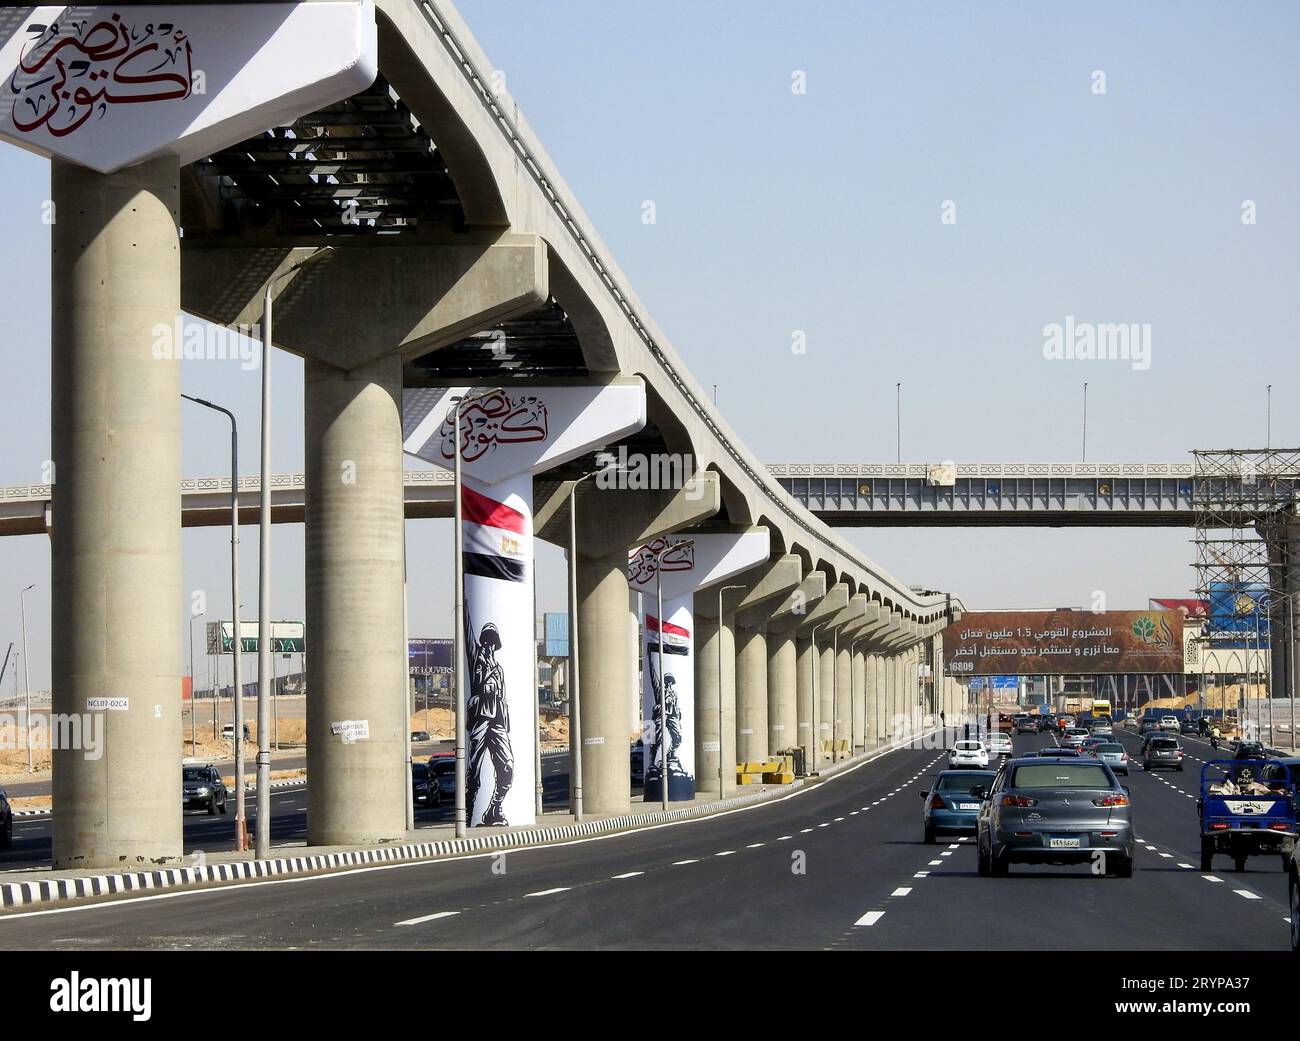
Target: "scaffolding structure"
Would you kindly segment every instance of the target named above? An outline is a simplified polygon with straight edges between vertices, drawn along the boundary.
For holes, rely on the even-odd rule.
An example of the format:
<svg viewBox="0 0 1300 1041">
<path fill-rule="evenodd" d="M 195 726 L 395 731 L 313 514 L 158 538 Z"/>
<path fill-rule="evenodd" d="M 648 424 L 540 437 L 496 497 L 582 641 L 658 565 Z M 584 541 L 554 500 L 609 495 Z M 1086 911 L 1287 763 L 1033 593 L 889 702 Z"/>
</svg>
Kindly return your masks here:
<svg viewBox="0 0 1300 1041">
<path fill-rule="evenodd" d="M 1267 721 L 1262 716 L 1257 695 L 1253 714 L 1245 698 L 1241 706 L 1243 729 L 1249 737 L 1266 732 L 1269 740 L 1276 741 L 1271 708 L 1273 693 L 1290 697 L 1295 687 L 1294 649 L 1300 593 L 1300 513 L 1300 448 L 1194 450 L 1195 469 L 1192 493 L 1195 529 L 1193 542 L 1198 596 L 1212 605 L 1198 642 L 1202 650 L 1216 650 L 1241 663 L 1247 691 L 1266 683 L 1270 701 Z M 1202 708 L 1205 691 L 1205 654 L 1200 654 Z M 1295 719 L 1287 727 L 1289 745 L 1295 746 Z M 1261 657 L 1268 661 L 1265 669 L 1258 668 Z"/>
</svg>

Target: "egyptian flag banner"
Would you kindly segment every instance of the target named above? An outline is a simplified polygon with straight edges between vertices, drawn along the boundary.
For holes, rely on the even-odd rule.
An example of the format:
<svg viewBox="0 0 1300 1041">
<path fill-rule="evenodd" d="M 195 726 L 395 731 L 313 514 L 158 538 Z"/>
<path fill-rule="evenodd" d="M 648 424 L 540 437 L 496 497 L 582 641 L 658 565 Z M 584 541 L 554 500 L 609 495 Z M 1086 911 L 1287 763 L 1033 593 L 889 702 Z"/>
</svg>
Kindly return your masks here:
<svg viewBox="0 0 1300 1041">
<path fill-rule="evenodd" d="M 523 474 L 489 486 L 464 475 L 462 483 L 464 586 L 467 767 L 466 792 L 467 819 L 470 825 L 525 825 L 535 823 L 534 704 L 534 648 L 533 639 L 534 587 L 531 475 Z"/>
<path fill-rule="evenodd" d="M 644 801 L 650 803 L 662 799 L 663 750 L 660 701 L 661 691 L 666 691 L 668 790 L 670 801 L 692 800 L 695 793 L 694 665 L 693 642 L 693 593 L 664 599 L 665 622 L 659 625 L 657 597 L 642 595 L 643 678 Z"/>
</svg>

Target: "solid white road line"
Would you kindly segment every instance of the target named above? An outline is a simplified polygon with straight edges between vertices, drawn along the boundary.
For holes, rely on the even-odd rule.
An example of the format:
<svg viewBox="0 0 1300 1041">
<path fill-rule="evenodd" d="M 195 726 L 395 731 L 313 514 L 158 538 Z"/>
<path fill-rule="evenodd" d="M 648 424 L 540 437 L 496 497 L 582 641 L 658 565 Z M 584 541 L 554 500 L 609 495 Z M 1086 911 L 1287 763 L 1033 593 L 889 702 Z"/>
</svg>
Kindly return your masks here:
<svg viewBox="0 0 1300 1041">
<path fill-rule="evenodd" d="M 885 911 L 869 911 L 862 916 L 855 922 L 855 926 L 871 926 L 877 923 L 884 915 Z"/>
<path fill-rule="evenodd" d="M 397 926 L 412 926 L 428 922 L 457 915 L 461 912 L 451 911 L 444 911 L 393 923 Z"/>
</svg>

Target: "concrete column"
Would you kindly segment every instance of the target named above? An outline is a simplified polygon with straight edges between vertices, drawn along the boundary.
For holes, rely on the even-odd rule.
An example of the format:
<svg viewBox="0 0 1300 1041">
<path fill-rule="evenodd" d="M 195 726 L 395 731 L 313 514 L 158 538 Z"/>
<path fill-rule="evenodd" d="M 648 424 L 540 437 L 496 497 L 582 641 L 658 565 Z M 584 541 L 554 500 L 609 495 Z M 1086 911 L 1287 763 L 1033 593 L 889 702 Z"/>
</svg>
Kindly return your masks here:
<svg viewBox="0 0 1300 1041">
<path fill-rule="evenodd" d="M 819 753 L 824 761 L 829 762 L 833 760 L 833 753 L 825 751 L 832 738 L 835 709 L 834 703 L 835 687 L 835 655 L 832 632 L 826 631 L 817 634 L 819 669 L 817 677 L 817 736 Z"/>
<path fill-rule="evenodd" d="M 180 343 L 170 343 L 179 313 L 178 167 L 175 158 L 158 158 L 106 176 L 56 159 L 51 164 L 52 197 L 58 217 L 52 225 L 51 316 L 51 437 L 56 476 L 53 493 L 51 626 L 57 642 L 52 658 L 52 711 L 83 717 L 90 697 L 121 697 L 126 709 L 92 713 L 102 730 L 99 758 L 88 758 L 87 750 L 61 749 L 53 751 L 53 867 L 102 868 L 177 861 L 183 856 L 178 760 L 181 744 L 180 691 L 183 636 L 180 507 Z"/>
<path fill-rule="evenodd" d="M 734 633 L 734 612 L 725 611 L 721 620 L 706 617 L 696 610 L 695 668 L 696 672 L 696 791 L 724 798 L 734 793 L 736 773 L 735 691 L 736 655 Z M 710 597 L 716 605 L 716 592 L 706 591 L 696 597 Z M 722 788 L 719 796 L 719 755 L 722 760 Z M 721 699 L 721 720 L 719 716 L 719 699 Z"/>
<path fill-rule="evenodd" d="M 796 640 L 797 731 L 800 745 L 804 748 L 804 755 L 807 772 L 817 771 L 819 760 L 814 732 L 813 689 L 814 681 L 813 677 L 817 661 L 811 638 L 801 637 Z"/>
<path fill-rule="evenodd" d="M 765 626 L 751 629 L 741 628 L 736 631 L 736 753 L 738 762 L 760 761 L 767 758 L 769 751 L 769 735 L 768 656 L 766 631 Z"/>
<path fill-rule="evenodd" d="M 846 741 L 850 756 L 855 748 L 854 732 L 856 721 L 854 710 L 854 690 L 852 680 L 852 662 L 848 637 L 841 634 L 835 661 L 836 698 L 835 703 L 835 724 L 834 733 L 838 741 Z"/>
<path fill-rule="evenodd" d="M 766 642 L 768 653 L 768 713 L 769 729 L 768 752 L 796 746 L 799 742 L 796 682 L 796 641 L 790 632 L 774 632 L 767 635 Z"/>
<path fill-rule="evenodd" d="M 877 747 L 882 741 L 883 729 L 881 717 L 878 676 L 879 678 L 879 655 L 869 652 L 865 657 L 864 685 L 865 689 L 867 732 L 867 747 Z"/>
<path fill-rule="evenodd" d="M 631 793 L 628 737 L 627 730 L 631 711 L 627 705 L 637 664 L 628 630 L 632 622 L 628 607 L 627 554 L 625 550 L 593 561 L 579 554 L 577 572 L 580 696 L 584 813 L 595 816 L 624 814 L 630 811 Z"/>
<path fill-rule="evenodd" d="M 853 721 L 853 748 L 855 753 L 866 748 L 869 729 L 869 718 L 867 714 L 866 679 L 866 654 L 859 645 L 852 652 Z"/>
<path fill-rule="evenodd" d="M 404 610 L 404 509 L 400 358 L 394 355 L 347 372 L 309 359 L 305 369 L 305 450 L 307 490 L 305 509 L 306 624 L 314 648 L 307 658 L 308 842 L 317 846 L 388 841 L 405 837 L 407 663 Z M 344 720 L 367 720 L 370 737 L 348 744 L 330 732 L 333 724 Z"/>
</svg>

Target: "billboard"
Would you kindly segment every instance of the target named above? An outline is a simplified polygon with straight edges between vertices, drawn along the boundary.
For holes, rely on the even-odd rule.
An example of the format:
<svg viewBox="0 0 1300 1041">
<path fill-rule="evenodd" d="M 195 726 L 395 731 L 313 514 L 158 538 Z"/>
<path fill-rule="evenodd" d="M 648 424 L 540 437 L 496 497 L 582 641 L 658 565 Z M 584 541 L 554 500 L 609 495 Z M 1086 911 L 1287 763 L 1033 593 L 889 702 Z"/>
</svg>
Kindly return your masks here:
<svg viewBox="0 0 1300 1041">
<path fill-rule="evenodd" d="M 272 621 L 271 626 L 271 648 L 273 653 L 301 653 L 305 651 L 305 624 L 300 621 Z M 233 654 L 233 623 L 228 621 L 207 623 L 207 654 Z M 258 653 L 259 621 L 240 621 L 241 650 L 245 653 Z"/>
<path fill-rule="evenodd" d="M 1181 673 L 1183 669 L 1183 617 L 1180 611 L 1077 611 L 1067 609 L 1044 611 L 971 612 L 945 629 L 943 640 L 946 674 L 952 676 L 977 676 L 1043 674 Z"/>
<path fill-rule="evenodd" d="M 544 656 L 552 658 L 567 657 L 569 653 L 569 630 L 567 613 L 546 612 L 544 616 L 544 631 L 545 635 Z"/>
<path fill-rule="evenodd" d="M 452 674 L 453 642 L 450 638 L 409 638 L 408 643 L 408 674 L 415 676 L 448 675 Z"/>
<path fill-rule="evenodd" d="M 1213 646 L 1231 648 L 1268 647 L 1269 633 L 1268 605 L 1269 595 L 1268 587 L 1262 584 L 1218 582 L 1209 584 L 1208 617 L 1203 633 Z"/>
</svg>

